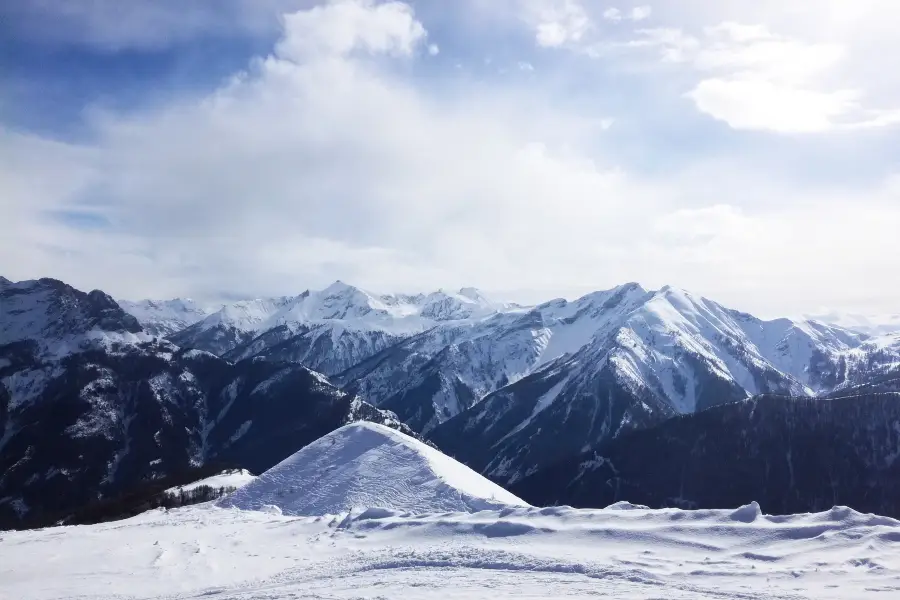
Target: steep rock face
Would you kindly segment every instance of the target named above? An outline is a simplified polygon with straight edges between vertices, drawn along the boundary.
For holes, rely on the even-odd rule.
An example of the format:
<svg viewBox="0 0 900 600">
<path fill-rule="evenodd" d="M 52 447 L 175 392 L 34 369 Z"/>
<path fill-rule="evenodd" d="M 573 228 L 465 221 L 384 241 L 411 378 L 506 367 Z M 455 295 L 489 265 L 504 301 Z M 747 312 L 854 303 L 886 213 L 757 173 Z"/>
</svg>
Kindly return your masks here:
<svg viewBox="0 0 900 600">
<path fill-rule="evenodd" d="M 676 506 L 686 508 L 738 507 L 756 499 L 766 513 L 781 514 L 823 510 L 836 505 L 846 505 L 860 511 L 900 517 L 900 394 L 888 393 L 856 396 L 832 400 L 763 396 L 672 419 L 657 426 L 603 442 L 589 452 L 551 465 L 511 486 L 514 492 L 535 505 L 566 504 L 578 507 L 602 507 L 624 499 L 654 507 Z"/>
<path fill-rule="evenodd" d="M 225 358 L 236 361 L 254 357 L 278 361 L 296 362 L 329 376 L 338 374 L 362 362 L 380 351 L 401 341 L 403 337 L 379 330 L 361 331 L 343 328 L 327 324 L 299 325 L 277 325 L 249 341 L 224 354 Z"/>
<path fill-rule="evenodd" d="M 29 339 L 39 345 L 43 351 L 66 352 L 69 346 L 81 343 L 85 337 L 93 333 L 119 339 L 133 339 L 143 331 L 137 320 L 119 307 L 111 297 L 98 290 L 86 294 L 60 281 L 47 278 L 14 283 L 4 278 L 0 282 L 0 346 Z"/>
<path fill-rule="evenodd" d="M 491 479 L 509 485 L 538 470 L 568 456 L 577 455 L 598 442 L 658 423 L 677 414 L 669 405 L 647 391 L 634 390 L 623 384 L 609 361 L 595 369 L 589 382 L 571 378 L 573 358 L 563 358 L 540 371 L 489 395 L 475 407 L 446 422 L 431 433 L 430 438 L 439 448 Z"/>
</svg>

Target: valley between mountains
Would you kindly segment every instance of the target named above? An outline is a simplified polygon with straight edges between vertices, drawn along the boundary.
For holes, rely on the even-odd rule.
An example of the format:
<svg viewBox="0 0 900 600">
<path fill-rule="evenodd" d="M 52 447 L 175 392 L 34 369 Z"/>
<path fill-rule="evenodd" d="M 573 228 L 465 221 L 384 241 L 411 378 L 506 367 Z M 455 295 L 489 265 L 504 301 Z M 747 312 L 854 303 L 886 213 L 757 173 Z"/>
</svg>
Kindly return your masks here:
<svg viewBox="0 0 900 600">
<path fill-rule="evenodd" d="M 15 282 L 0 277 L 0 528 L 63 522 L 72 511 L 155 480 L 214 465 L 261 472 L 346 423 L 363 420 L 384 424 L 436 447 L 528 501 L 598 508 L 624 499 L 653 507 L 708 508 L 737 507 L 758 499 L 764 511 L 797 512 L 845 506 L 900 517 L 900 330 L 889 326 L 854 329 L 815 319 L 763 320 L 677 288 L 647 290 L 634 282 L 572 300 L 556 299 L 533 306 L 495 302 L 473 288 L 424 294 L 375 294 L 342 282 L 294 296 L 209 305 L 187 300 L 117 301 L 99 290 L 86 293 L 52 278 Z"/>
</svg>

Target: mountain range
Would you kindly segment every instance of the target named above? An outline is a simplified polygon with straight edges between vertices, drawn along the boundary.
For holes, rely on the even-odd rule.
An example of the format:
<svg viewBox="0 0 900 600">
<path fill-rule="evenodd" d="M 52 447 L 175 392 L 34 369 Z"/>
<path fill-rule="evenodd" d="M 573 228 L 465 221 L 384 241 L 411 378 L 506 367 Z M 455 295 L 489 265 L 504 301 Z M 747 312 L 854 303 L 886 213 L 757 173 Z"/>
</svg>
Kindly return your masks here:
<svg viewBox="0 0 900 600">
<path fill-rule="evenodd" d="M 375 294 L 339 281 L 324 290 L 210 306 L 184 299 L 117 302 L 99 290 L 87 294 L 50 278 L 16 283 L 0 277 L 0 516 L 8 520 L 57 511 L 114 494 L 139 481 L 214 461 L 259 472 L 345 422 L 365 418 L 417 434 L 493 480 L 511 487 L 594 449 L 688 416 L 770 393 L 824 403 L 826 398 L 884 391 L 900 368 L 900 333 L 872 334 L 811 319 L 763 320 L 674 287 L 650 291 L 633 282 L 573 300 L 557 299 L 533 306 L 494 302 L 473 288 L 424 294 Z"/>
</svg>

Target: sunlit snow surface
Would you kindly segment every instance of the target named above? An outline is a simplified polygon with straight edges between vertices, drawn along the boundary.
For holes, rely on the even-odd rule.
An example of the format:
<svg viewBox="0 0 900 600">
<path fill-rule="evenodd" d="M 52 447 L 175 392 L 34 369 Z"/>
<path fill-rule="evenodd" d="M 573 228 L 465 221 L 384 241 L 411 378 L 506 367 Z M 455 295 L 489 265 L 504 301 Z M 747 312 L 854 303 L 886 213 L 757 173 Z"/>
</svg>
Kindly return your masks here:
<svg viewBox="0 0 900 600">
<path fill-rule="evenodd" d="M 124 521 L 98 525 L 0 533 L 0 594 L 5 598 L 28 599 L 73 598 L 235 598 L 248 599 L 339 598 L 585 598 L 668 599 L 900 598 L 900 522 L 839 508 L 823 513 L 785 517 L 760 516 L 754 505 L 736 510 L 697 511 L 667 510 L 594 510 L 519 508 L 473 513 L 452 513 L 411 516 L 388 511 L 370 511 L 347 516 L 295 517 L 202 505 L 165 512 L 158 510 Z"/>
<path fill-rule="evenodd" d="M 383 425 L 367 422 L 356 422 L 342 427 L 300 450 L 220 502 L 221 506 L 245 509 L 259 509 L 272 504 L 286 514 L 301 515 L 333 514 L 370 507 L 416 513 L 459 511 L 470 512 L 514 506 L 525 507 L 527 503 L 455 460 L 411 437 Z"/>
</svg>

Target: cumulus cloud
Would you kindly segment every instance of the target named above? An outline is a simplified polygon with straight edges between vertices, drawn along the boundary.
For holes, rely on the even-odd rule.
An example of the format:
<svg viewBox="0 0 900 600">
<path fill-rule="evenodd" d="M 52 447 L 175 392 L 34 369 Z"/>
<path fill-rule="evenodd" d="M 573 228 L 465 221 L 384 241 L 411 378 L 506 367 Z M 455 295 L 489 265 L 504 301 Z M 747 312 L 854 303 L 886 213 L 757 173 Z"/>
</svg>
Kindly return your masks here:
<svg viewBox="0 0 900 600">
<path fill-rule="evenodd" d="M 658 48 L 663 62 L 686 63 L 702 76 L 695 87 L 686 94 L 699 110 L 737 129 L 766 130 L 782 133 L 812 133 L 840 129 L 868 128 L 891 125 L 900 117 L 899 111 L 873 109 L 865 105 L 863 90 L 850 87 L 837 87 L 829 82 L 846 59 L 847 47 L 837 43 L 816 43 L 773 33 L 764 25 L 727 21 L 705 28 L 700 36 L 694 36 L 676 28 L 641 29 L 627 45 L 633 48 L 648 47 Z"/>
<path fill-rule="evenodd" d="M 609 21 L 618 22 L 622 20 L 623 16 L 621 10 L 615 7 L 610 7 L 605 10 L 602 14 L 603 18 Z"/>
<path fill-rule="evenodd" d="M 526 19 L 534 26 L 536 43 L 541 47 L 554 48 L 581 41 L 593 26 L 592 20 L 583 4 L 578 0 L 535 0 L 526 4 L 525 9 Z"/>
<path fill-rule="evenodd" d="M 276 53 L 281 57 L 296 61 L 301 61 L 323 55 L 345 55 L 355 50 L 360 50 L 373 54 L 387 54 L 397 56 L 409 56 L 426 35 L 423 25 L 414 18 L 412 8 L 407 4 L 395 1 L 377 4 L 372 0 L 337 0 L 329 4 L 286 15 L 284 19 L 285 35 L 276 47 Z"/>
<path fill-rule="evenodd" d="M 646 5 L 642 5 L 633 8 L 630 13 L 630 19 L 633 21 L 641 21 L 647 19 L 651 16 L 652 12 L 652 8 Z"/>
</svg>

